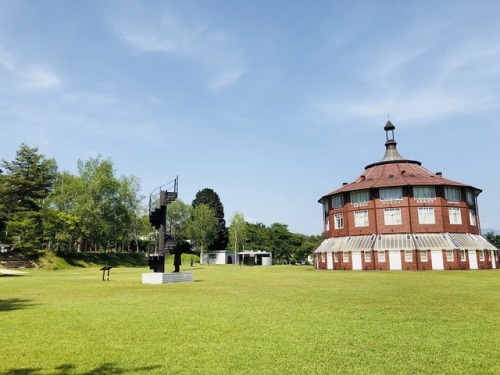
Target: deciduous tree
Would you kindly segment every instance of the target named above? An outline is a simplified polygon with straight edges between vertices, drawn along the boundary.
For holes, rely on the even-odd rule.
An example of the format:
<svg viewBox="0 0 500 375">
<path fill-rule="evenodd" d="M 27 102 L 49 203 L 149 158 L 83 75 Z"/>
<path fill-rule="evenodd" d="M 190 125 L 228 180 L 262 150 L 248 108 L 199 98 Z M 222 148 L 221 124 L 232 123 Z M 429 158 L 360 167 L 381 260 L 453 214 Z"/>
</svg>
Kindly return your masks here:
<svg viewBox="0 0 500 375">
<path fill-rule="evenodd" d="M 224 217 L 224 209 L 222 204 L 218 195 L 213 189 L 205 188 L 197 193 L 192 203 L 192 207 L 194 208 L 200 204 L 206 204 L 215 212 L 215 216 L 218 220 L 217 232 L 217 236 L 214 242 L 210 246 L 210 250 L 222 250 L 227 248 L 229 240 L 228 233 Z"/>
<path fill-rule="evenodd" d="M 229 229 L 230 248 L 235 250 L 235 252 L 242 251 L 244 248 L 245 243 L 247 239 L 247 227 L 246 222 L 242 213 L 236 212 L 231 219 L 231 223 Z"/>
<path fill-rule="evenodd" d="M 192 211 L 191 219 L 189 222 L 187 229 L 189 237 L 199 252 L 204 252 L 210 249 L 210 245 L 212 245 L 217 238 L 218 218 L 215 216 L 215 212 L 206 204 L 200 202 Z"/>
</svg>

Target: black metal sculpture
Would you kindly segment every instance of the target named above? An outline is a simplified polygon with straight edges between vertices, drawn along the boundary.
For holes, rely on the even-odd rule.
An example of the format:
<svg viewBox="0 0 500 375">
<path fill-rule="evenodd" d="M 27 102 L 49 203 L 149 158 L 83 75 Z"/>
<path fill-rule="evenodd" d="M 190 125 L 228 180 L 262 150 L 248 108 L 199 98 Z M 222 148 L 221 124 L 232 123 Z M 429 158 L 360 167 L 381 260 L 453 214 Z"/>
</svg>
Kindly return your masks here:
<svg viewBox="0 0 500 375">
<path fill-rule="evenodd" d="M 150 253 L 148 259 L 148 266 L 155 272 L 163 273 L 165 269 L 165 259 L 170 253 L 174 253 L 174 272 L 180 272 L 181 256 L 181 250 L 177 245 L 175 239 L 167 231 L 167 210 L 168 204 L 173 202 L 177 199 L 178 193 L 178 176 L 168 183 L 157 188 L 150 194 L 149 207 L 149 220 L 152 226 L 156 229 L 157 235 L 156 248 L 153 254 Z"/>
</svg>

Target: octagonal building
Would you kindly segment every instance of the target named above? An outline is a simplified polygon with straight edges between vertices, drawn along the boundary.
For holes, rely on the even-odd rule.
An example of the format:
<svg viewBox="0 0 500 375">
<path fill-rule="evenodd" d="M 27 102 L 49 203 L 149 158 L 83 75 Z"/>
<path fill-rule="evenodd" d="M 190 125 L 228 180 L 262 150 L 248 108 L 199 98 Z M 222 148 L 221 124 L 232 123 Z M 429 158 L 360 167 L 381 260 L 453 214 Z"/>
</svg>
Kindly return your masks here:
<svg viewBox="0 0 500 375">
<path fill-rule="evenodd" d="M 498 267 L 498 250 L 481 235 L 477 198 L 481 190 L 473 186 L 445 178 L 441 172 L 434 173 L 423 167 L 419 161 L 406 159 L 399 154 L 394 136 L 395 127 L 389 120 L 384 128 L 386 134 L 385 153 L 380 161 L 366 166 L 364 172 L 351 183 L 347 183 L 318 199 L 323 206 L 324 227 L 325 239 L 315 251 L 314 262 L 315 269 L 340 270 L 441 270 L 490 269 Z"/>
</svg>

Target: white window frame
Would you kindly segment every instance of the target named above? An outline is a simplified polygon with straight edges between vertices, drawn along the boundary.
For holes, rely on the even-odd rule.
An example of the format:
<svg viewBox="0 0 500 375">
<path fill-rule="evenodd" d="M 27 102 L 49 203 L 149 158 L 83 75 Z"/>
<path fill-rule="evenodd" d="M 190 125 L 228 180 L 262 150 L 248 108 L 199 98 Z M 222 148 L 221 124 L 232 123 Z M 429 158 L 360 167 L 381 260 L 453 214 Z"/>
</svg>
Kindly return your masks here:
<svg viewBox="0 0 500 375">
<path fill-rule="evenodd" d="M 338 195 L 332 196 L 331 201 L 333 210 L 334 209 L 338 209 L 343 207 L 344 205 L 343 193 Z"/>
<path fill-rule="evenodd" d="M 405 258 L 405 262 L 412 262 L 413 260 L 413 251 L 411 250 L 405 250 L 404 252 Z"/>
<path fill-rule="evenodd" d="M 451 262 L 454 261 L 454 251 L 452 250 L 446 250 L 446 260 L 447 262 Z"/>
<path fill-rule="evenodd" d="M 345 263 L 349 262 L 349 252 L 343 252 L 343 263 Z"/>
<path fill-rule="evenodd" d="M 418 212 L 419 224 L 435 224 L 435 214 L 434 207 L 418 207 Z"/>
<path fill-rule="evenodd" d="M 384 224 L 387 225 L 401 225 L 402 223 L 401 210 L 400 208 L 388 208 L 384 209 Z"/>
<path fill-rule="evenodd" d="M 469 221 L 471 226 L 476 226 L 476 217 L 475 210 L 473 209 L 469 209 Z"/>
<path fill-rule="evenodd" d="M 436 195 L 435 188 L 434 186 L 413 186 L 413 197 L 418 201 L 432 201 L 436 199 Z"/>
<path fill-rule="evenodd" d="M 340 229 L 344 228 L 344 224 L 343 215 L 342 213 L 336 213 L 338 214 L 334 214 L 334 228 L 336 229 Z"/>
<path fill-rule="evenodd" d="M 369 226 L 368 210 L 364 210 L 362 211 L 355 211 L 354 214 L 354 226 L 357 227 L 364 227 Z"/>
<path fill-rule="evenodd" d="M 338 257 L 338 252 L 334 252 L 333 255 L 334 253 L 334 262 L 338 262 L 339 258 Z"/>
<path fill-rule="evenodd" d="M 379 250 L 377 255 L 378 259 L 378 262 L 383 263 L 381 262 L 386 262 L 386 258 L 385 251 L 383 251 Z"/>
<path fill-rule="evenodd" d="M 380 188 L 379 191 L 379 195 L 380 201 L 384 202 L 401 201 L 403 198 L 402 187 L 392 187 L 390 188 Z"/>
<path fill-rule="evenodd" d="M 461 225 L 462 223 L 461 208 L 457 207 L 450 207 L 448 208 L 449 214 L 449 218 L 450 224 L 455 225 Z"/>
<path fill-rule="evenodd" d="M 478 253 L 478 257 L 479 261 L 484 261 L 485 259 L 485 257 L 484 250 L 478 250 L 477 253 Z"/>
<path fill-rule="evenodd" d="M 358 191 L 354 191 L 350 193 L 350 200 L 352 205 L 358 206 L 367 205 L 370 199 L 369 192 L 369 190 L 362 190 Z"/>
<path fill-rule="evenodd" d="M 421 250 L 420 253 L 420 261 L 422 262 L 426 262 L 428 261 L 428 257 L 427 250 Z"/>
<path fill-rule="evenodd" d="M 461 261 L 465 261 L 467 260 L 466 255 L 466 251 L 464 250 L 460 250 L 460 259 Z"/>
<path fill-rule="evenodd" d="M 444 188 L 445 196 L 445 200 L 449 202 L 454 202 L 454 203 L 462 201 L 461 200 L 461 193 L 460 188 L 456 187 L 446 187 Z"/>
<path fill-rule="evenodd" d="M 326 262 L 326 254 L 327 253 L 323 252 L 321 254 L 321 261 L 322 263 Z"/>
<path fill-rule="evenodd" d="M 365 262 L 371 262 L 371 251 L 366 251 L 364 252 Z"/>
</svg>

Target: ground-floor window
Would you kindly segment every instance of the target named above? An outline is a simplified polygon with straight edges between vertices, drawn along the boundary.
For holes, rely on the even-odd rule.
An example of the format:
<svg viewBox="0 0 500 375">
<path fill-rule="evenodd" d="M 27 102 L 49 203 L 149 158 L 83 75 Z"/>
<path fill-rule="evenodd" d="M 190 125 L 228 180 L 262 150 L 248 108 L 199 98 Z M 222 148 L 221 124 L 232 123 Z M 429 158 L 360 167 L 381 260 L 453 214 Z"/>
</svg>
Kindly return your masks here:
<svg viewBox="0 0 500 375">
<path fill-rule="evenodd" d="M 413 256 L 412 258 L 413 252 L 410 250 L 405 250 L 405 261 L 408 262 L 412 262 L 413 260 Z"/>
<path fill-rule="evenodd" d="M 450 262 L 454 260 L 453 251 L 454 250 L 446 250 L 446 260 Z"/>
<path fill-rule="evenodd" d="M 322 252 L 324 253 L 321 253 L 321 261 L 324 262 L 326 261 L 326 253 Z"/>
<path fill-rule="evenodd" d="M 479 261 L 484 261 L 485 259 L 484 252 L 483 250 L 479 250 L 478 253 L 479 257 Z"/>
<path fill-rule="evenodd" d="M 365 262 L 371 262 L 371 253 L 370 251 L 366 251 L 364 252 Z"/>
<path fill-rule="evenodd" d="M 428 260 L 427 251 L 425 250 L 421 251 L 420 252 L 420 260 L 423 262 L 427 262 Z"/>
<path fill-rule="evenodd" d="M 378 261 L 381 262 L 385 262 L 385 251 L 378 251 Z"/>
<path fill-rule="evenodd" d="M 349 262 L 349 253 L 347 252 L 343 252 L 343 262 Z"/>
<path fill-rule="evenodd" d="M 336 251 L 334 254 L 334 262 L 338 262 L 339 261 L 338 254 Z"/>
<path fill-rule="evenodd" d="M 460 257 L 461 261 L 466 261 L 466 254 L 465 250 L 460 250 Z"/>
</svg>

